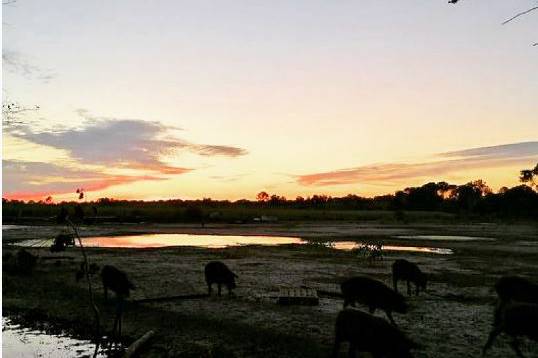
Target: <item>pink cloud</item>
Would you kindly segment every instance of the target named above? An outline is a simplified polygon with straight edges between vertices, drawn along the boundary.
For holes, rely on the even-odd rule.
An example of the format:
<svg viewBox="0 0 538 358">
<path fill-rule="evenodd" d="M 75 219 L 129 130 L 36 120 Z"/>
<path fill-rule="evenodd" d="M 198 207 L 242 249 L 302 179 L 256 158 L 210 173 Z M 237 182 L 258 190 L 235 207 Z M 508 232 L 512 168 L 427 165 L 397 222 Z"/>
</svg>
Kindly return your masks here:
<svg viewBox="0 0 538 358">
<path fill-rule="evenodd" d="M 365 183 L 381 183 L 389 181 L 398 182 L 403 182 L 410 179 L 419 178 L 437 177 L 449 174 L 466 170 L 492 168 L 499 168 L 514 165 L 528 165 L 538 162 L 538 142 L 527 142 L 499 146 L 485 147 L 440 154 L 439 157 L 458 157 L 458 159 L 445 159 L 436 161 L 417 163 L 384 163 L 373 165 L 368 165 L 351 168 L 295 176 L 298 183 L 307 186 L 326 186 Z"/>
</svg>

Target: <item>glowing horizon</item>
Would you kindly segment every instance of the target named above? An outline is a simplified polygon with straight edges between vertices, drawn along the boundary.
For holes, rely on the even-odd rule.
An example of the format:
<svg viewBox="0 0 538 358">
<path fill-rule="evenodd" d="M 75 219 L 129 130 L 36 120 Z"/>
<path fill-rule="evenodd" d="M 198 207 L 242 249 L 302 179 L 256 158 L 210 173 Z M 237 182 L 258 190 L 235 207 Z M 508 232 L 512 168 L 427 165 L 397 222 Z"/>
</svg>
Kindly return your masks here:
<svg viewBox="0 0 538 358">
<path fill-rule="evenodd" d="M 4 101 L 15 101 L 26 107 L 39 106 L 40 110 L 23 112 L 18 123 L 3 126 L 3 197 L 30 200 L 76 200 L 75 189 L 84 187 L 88 201 L 103 197 L 152 200 L 172 198 L 254 199 L 261 190 L 290 198 L 315 194 L 376 196 L 432 181 L 459 184 L 482 178 L 493 190 L 518 184 L 519 170 L 534 167 L 538 161 L 538 90 L 535 31 L 532 16 L 502 27 L 501 21 L 529 5 L 527 1 L 460 2 L 456 7 L 443 1 L 398 3 L 377 1 L 327 3 L 319 1 L 268 4 L 260 1 L 240 1 L 228 3 L 166 1 L 156 7 L 144 1 L 117 1 L 105 7 L 92 3 L 76 3 L 65 0 L 45 6 L 37 0 L 30 0 L 3 7 L 3 73 Z"/>
</svg>

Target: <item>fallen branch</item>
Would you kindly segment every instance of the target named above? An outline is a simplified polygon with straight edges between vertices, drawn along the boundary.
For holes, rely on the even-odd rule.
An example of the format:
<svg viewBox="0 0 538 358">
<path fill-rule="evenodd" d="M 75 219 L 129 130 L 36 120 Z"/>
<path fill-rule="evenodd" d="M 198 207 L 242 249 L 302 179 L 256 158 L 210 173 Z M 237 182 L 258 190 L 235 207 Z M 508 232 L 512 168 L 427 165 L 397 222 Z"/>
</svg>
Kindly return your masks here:
<svg viewBox="0 0 538 358">
<path fill-rule="evenodd" d="M 133 357 L 140 348 L 149 340 L 155 335 L 155 331 L 151 330 L 147 332 L 141 337 L 130 345 L 123 356 L 123 358 L 128 358 Z"/>
</svg>

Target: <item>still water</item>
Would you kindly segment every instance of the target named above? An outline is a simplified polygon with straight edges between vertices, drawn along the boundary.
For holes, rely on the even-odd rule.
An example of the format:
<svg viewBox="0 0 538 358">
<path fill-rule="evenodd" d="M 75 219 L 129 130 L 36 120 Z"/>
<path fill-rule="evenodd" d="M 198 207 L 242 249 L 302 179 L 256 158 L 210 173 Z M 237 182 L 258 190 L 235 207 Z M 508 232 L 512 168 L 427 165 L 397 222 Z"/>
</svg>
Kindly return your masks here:
<svg viewBox="0 0 538 358">
<path fill-rule="evenodd" d="M 76 339 L 65 335 L 56 335 L 47 333 L 43 331 L 23 327 L 15 323 L 9 317 L 2 317 L 2 357 L 30 358 L 39 357 L 56 357 L 60 358 L 81 357 L 92 357 L 95 349 L 95 345 L 89 341 Z M 107 356 L 103 352 L 99 352 L 97 357 L 103 357 Z"/>
<path fill-rule="evenodd" d="M 389 251 L 417 252 L 448 255 L 446 254 L 453 254 L 453 250 L 447 248 L 427 247 L 411 246 L 389 245 L 382 245 L 382 250 Z M 331 243 L 330 246 L 336 249 L 345 250 L 350 250 L 359 248 L 363 243 L 352 241 L 340 241 Z"/>
<path fill-rule="evenodd" d="M 273 246 L 287 244 L 308 244 L 309 241 L 296 237 L 258 236 L 209 235 L 173 234 L 145 234 L 141 235 L 121 236 L 104 236 L 83 238 L 84 245 L 88 247 L 117 248 L 153 248 L 177 246 L 188 246 L 210 248 L 221 248 L 246 245 L 262 245 Z M 394 251 L 420 252 L 438 254 L 453 254 L 452 250 L 444 248 L 399 245 L 382 245 L 383 250 Z M 328 242 L 326 246 L 341 250 L 350 250 L 358 247 L 363 243 L 356 241 L 338 241 L 334 242 Z M 44 247 L 52 245 L 52 240 L 26 240 L 15 244 L 19 246 L 34 247 Z"/>
</svg>

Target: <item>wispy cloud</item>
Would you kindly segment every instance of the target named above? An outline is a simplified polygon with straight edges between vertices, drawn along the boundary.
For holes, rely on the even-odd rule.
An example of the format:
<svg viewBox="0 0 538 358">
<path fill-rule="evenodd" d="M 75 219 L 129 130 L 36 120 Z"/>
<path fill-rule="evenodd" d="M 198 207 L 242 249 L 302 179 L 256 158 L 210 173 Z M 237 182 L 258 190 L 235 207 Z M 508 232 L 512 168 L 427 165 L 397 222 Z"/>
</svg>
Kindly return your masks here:
<svg viewBox="0 0 538 358">
<path fill-rule="evenodd" d="M 528 142 L 524 142 L 501 145 L 474 148 L 456 151 L 447 152 L 438 154 L 439 157 L 449 157 L 453 158 L 457 157 L 476 158 L 487 158 L 491 159 L 500 158 L 524 158 L 538 155 L 538 141 L 530 141 Z"/>
<path fill-rule="evenodd" d="M 36 79 L 45 83 L 47 83 L 56 76 L 51 70 L 45 69 L 30 62 L 27 57 L 18 52 L 4 49 L 2 53 L 2 60 L 3 64 L 8 71 L 19 74 L 23 76 L 28 79 Z"/>
<path fill-rule="evenodd" d="M 309 186 L 326 186 L 364 183 L 382 183 L 388 181 L 400 182 L 412 179 L 430 177 L 434 176 L 442 180 L 440 176 L 467 170 L 503 167 L 518 164 L 532 164 L 538 161 L 538 141 L 468 149 L 438 154 L 435 156 L 444 159 L 430 162 L 408 163 L 383 163 L 309 174 L 297 175 L 296 179 L 299 184 Z"/>
<path fill-rule="evenodd" d="M 68 151 L 71 157 L 85 164 L 111 165 L 120 168 L 142 169 L 159 172 L 165 174 L 181 174 L 189 170 L 185 168 L 170 166 L 162 161 L 160 157 L 178 154 L 182 151 L 186 151 L 205 156 L 220 156 L 235 157 L 247 154 L 246 149 L 230 146 L 192 143 L 172 135 L 171 130 L 176 128 L 166 126 L 158 122 L 129 119 L 94 118 L 86 116 L 86 112 L 78 112 L 86 118 L 85 126 L 81 128 L 60 129 L 54 132 L 50 131 L 38 132 L 28 126 L 19 126 L 11 131 L 11 135 L 24 139 L 33 143 L 50 146 Z"/>
<path fill-rule="evenodd" d="M 72 192 L 74 188 L 81 187 L 88 191 L 98 191 L 112 186 L 139 181 L 167 180 L 171 175 L 185 174 L 193 169 L 168 164 L 162 158 L 180 156 L 182 152 L 189 152 L 202 156 L 223 156 L 233 158 L 247 154 L 246 150 L 238 147 L 222 145 L 192 143 L 173 135 L 179 128 L 167 126 L 159 122 L 134 119 L 118 119 L 92 116 L 85 110 L 76 111 L 84 120 L 83 126 L 76 128 L 57 127 L 53 130 L 38 131 L 31 126 L 22 124 L 10 126 L 7 130 L 10 136 L 23 139 L 29 143 L 60 149 L 67 153 L 68 161 L 58 163 L 12 160 L 3 160 L 4 176 L 3 181 L 5 198 L 34 198 L 42 196 L 63 194 Z"/>
<path fill-rule="evenodd" d="M 2 162 L 3 172 L 3 180 L 4 192 L 3 197 L 7 198 L 28 199 L 39 199 L 51 195 L 71 193 L 77 188 L 83 188 L 87 191 L 93 191 L 105 189 L 111 186 L 139 181 L 158 180 L 163 180 L 164 178 L 155 176 L 141 175 L 111 175 L 101 171 L 80 170 L 72 168 L 68 168 L 53 164 L 47 163 L 5 160 Z"/>
<path fill-rule="evenodd" d="M 219 155 L 231 157 L 236 157 L 241 156 L 247 154 L 247 151 L 245 149 L 234 147 L 229 146 L 217 145 L 195 144 L 189 143 L 185 145 L 189 151 L 193 152 L 199 155 L 208 156 L 215 156 Z"/>
<path fill-rule="evenodd" d="M 238 174 L 236 175 L 213 175 L 209 176 L 209 178 L 217 181 L 224 182 L 234 182 L 239 180 L 249 175 L 247 174 Z"/>
</svg>

